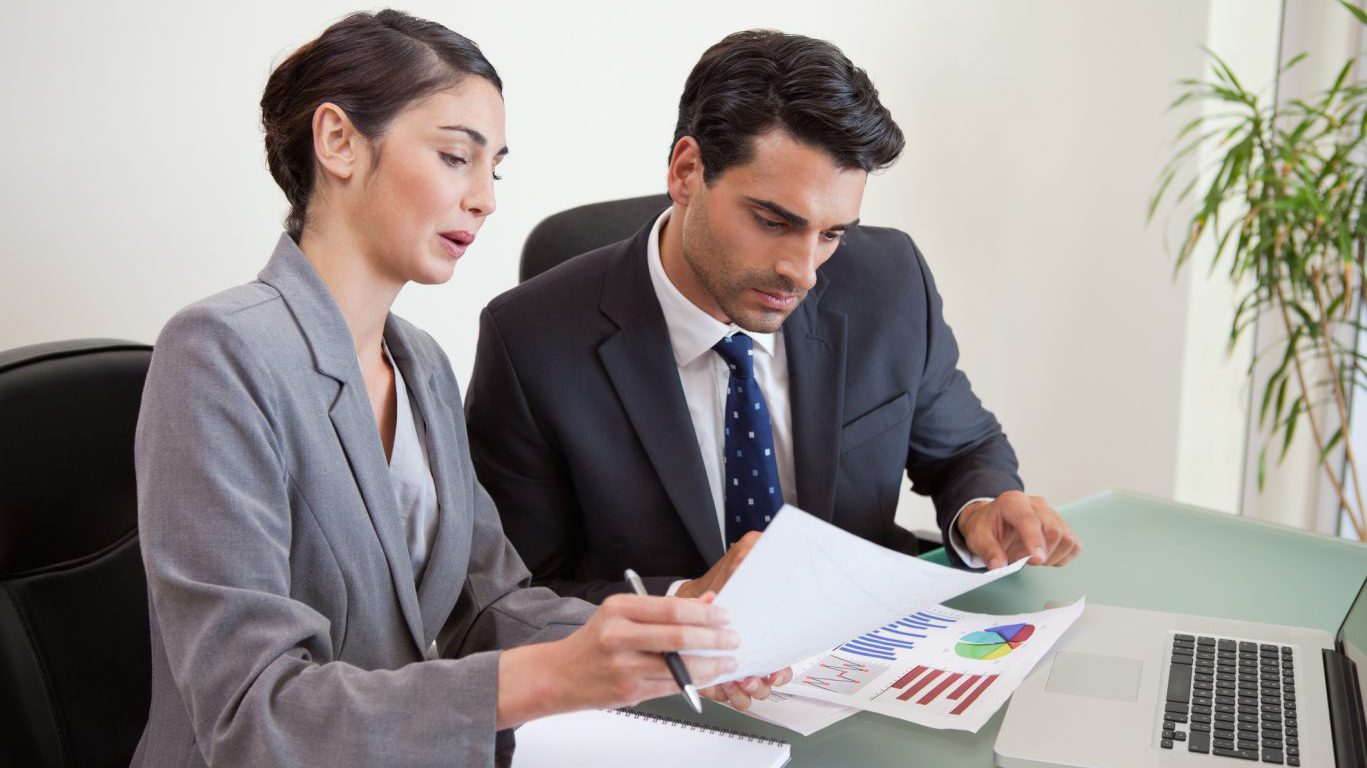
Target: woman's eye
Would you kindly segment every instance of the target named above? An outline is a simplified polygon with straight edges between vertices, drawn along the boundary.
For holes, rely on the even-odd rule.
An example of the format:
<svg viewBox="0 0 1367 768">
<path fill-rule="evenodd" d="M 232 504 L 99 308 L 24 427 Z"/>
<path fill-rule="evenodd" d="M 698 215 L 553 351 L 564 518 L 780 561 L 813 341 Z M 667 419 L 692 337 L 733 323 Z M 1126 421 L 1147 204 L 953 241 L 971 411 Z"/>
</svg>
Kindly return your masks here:
<svg viewBox="0 0 1367 768">
<path fill-rule="evenodd" d="M 467 160 L 461 157 L 447 153 L 441 152 L 439 154 L 444 163 L 450 166 L 458 166 L 467 164 Z"/>
</svg>

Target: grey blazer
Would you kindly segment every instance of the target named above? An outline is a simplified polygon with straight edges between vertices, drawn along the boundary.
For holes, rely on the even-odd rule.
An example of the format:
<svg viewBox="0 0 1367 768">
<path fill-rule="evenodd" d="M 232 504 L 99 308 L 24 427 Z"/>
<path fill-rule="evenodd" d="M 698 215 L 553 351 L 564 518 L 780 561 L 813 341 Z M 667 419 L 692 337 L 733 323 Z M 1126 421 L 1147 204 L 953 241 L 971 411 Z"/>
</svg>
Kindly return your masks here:
<svg viewBox="0 0 1367 768">
<path fill-rule="evenodd" d="M 494 735 L 499 648 L 563 637 L 587 619 L 591 605 L 526 586 L 530 575 L 502 533 L 498 514 L 473 472 L 455 377 L 444 354 L 429 336 L 391 314 L 384 336 L 423 416 L 440 508 L 440 524 L 420 585 L 415 584 L 387 466 L 347 326 L 324 284 L 292 240 L 283 235 L 258 281 L 217 294 L 176 314 L 157 341 L 142 403 L 135 447 L 141 543 L 150 594 L 153 680 L 149 720 L 133 761 L 133 766 L 368 766 L 489 765 L 508 760 L 512 734 Z"/>
</svg>

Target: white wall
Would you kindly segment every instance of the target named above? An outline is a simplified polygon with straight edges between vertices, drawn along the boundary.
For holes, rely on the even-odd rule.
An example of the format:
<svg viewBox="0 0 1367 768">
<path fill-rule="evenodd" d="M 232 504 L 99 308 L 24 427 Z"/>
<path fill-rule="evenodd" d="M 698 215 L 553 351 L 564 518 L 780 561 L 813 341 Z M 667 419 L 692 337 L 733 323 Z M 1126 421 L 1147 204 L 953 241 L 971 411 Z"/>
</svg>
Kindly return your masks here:
<svg viewBox="0 0 1367 768">
<path fill-rule="evenodd" d="M 397 309 L 439 338 L 462 379 L 469 374 L 479 308 L 514 282 L 521 239 L 541 217 L 574 204 L 661 190 L 678 90 L 703 48 L 736 28 L 768 26 L 832 39 L 870 73 L 910 139 L 904 160 L 870 182 L 863 219 L 908 230 L 928 254 L 963 349 L 963 365 L 1018 447 L 1029 487 L 1059 503 L 1110 487 L 1173 495 L 1187 293 L 1162 248 L 1160 228 L 1144 226 L 1145 203 L 1179 118 L 1163 113 L 1178 78 L 1199 74 L 1209 4 L 1187 0 L 984 2 L 697 2 L 689 5 L 633 2 L 451 4 L 423 0 L 406 6 L 477 39 L 505 78 L 511 149 L 495 215 L 447 287 L 407 289 Z M 178 2 L 66 3 L 8 0 L 0 10 L 0 132 L 9 151 L 0 185 L 0 348 L 74 336 L 117 336 L 150 341 L 173 310 L 199 297 L 254 276 L 270 251 L 286 205 L 264 168 L 256 103 L 272 64 L 350 8 L 331 2 Z"/>
</svg>

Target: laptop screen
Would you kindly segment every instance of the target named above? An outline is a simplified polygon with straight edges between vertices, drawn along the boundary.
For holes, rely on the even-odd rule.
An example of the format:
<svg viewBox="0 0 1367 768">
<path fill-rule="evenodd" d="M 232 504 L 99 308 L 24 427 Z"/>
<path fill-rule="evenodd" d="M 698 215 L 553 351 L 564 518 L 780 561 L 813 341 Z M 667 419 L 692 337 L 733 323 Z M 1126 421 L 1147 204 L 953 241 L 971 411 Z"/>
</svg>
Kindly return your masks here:
<svg viewBox="0 0 1367 768">
<path fill-rule="evenodd" d="M 1341 651 L 1357 665 L 1361 690 L 1362 701 L 1367 702 L 1367 581 L 1365 581 L 1356 598 L 1350 607 L 1338 635 Z"/>
</svg>

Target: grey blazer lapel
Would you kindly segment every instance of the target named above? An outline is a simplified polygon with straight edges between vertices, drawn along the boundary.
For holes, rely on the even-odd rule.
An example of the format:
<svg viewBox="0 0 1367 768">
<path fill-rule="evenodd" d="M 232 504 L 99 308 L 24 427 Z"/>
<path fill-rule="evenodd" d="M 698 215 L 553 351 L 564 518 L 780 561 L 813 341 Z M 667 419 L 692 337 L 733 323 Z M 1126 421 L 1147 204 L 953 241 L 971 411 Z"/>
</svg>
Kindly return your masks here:
<svg viewBox="0 0 1367 768">
<path fill-rule="evenodd" d="M 456 429 L 460 422 L 448 403 L 458 397 L 457 392 L 442 392 L 438 382 L 436 361 L 425 359 L 410 341 L 407 334 L 391 315 L 385 333 L 391 354 L 409 386 L 425 425 L 426 447 L 436 490 L 439 508 L 437 531 L 418 590 L 418 597 L 425 637 L 435 637 L 452 610 L 464 585 L 464 575 L 469 561 L 473 522 L 469 495 L 465 492 L 469 482 L 462 469 Z"/>
<path fill-rule="evenodd" d="M 302 330 L 319 373 L 336 381 L 340 386 L 328 412 L 364 502 L 375 533 L 387 559 L 396 596 L 419 654 L 425 651 L 423 627 L 409 553 L 388 472 L 388 466 L 361 375 L 353 341 L 346 323 L 328 290 L 303 253 L 287 235 L 282 235 L 268 264 L 258 278 L 279 291 Z"/>
<path fill-rule="evenodd" d="M 827 277 L 819 274 L 818 283 L 784 324 L 783 335 L 788 361 L 798 506 L 808 512 L 829 522 L 833 517 L 840 434 L 843 417 L 844 387 L 846 371 L 846 315 L 821 305 L 821 296 L 828 284 Z"/>
<path fill-rule="evenodd" d="M 725 554 L 715 506 L 680 382 L 665 321 L 649 277 L 645 246 L 651 227 L 647 226 L 626 245 L 606 277 L 601 309 L 620 329 L 599 347 L 599 355 L 628 416 L 669 497 L 702 557 L 711 564 Z"/>
</svg>

